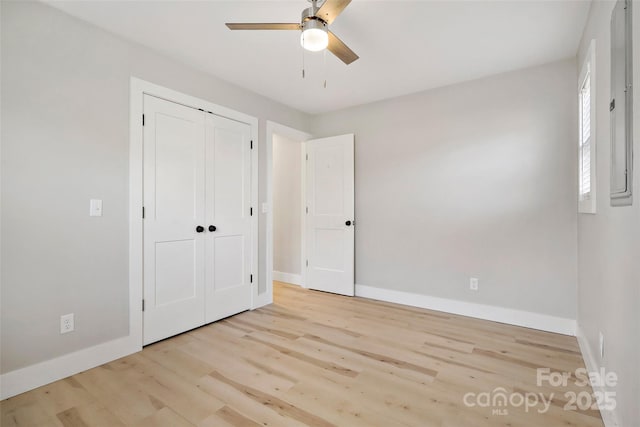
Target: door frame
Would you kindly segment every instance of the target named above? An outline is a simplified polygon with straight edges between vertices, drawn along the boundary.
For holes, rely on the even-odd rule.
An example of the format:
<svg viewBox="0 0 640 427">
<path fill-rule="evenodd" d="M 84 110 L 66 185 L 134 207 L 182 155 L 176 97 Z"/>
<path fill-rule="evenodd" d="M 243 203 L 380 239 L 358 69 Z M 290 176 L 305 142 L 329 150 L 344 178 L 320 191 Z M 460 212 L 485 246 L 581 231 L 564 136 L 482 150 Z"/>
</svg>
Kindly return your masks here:
<svg viewBox="0 0 640 427">
<path fill-rule="evenodd" d="M 273 183 L 273 135 L 277 134 L 300 142 L 301 146 L 301 157 L 302 189 L 300 210 L 301 214 L 301 286 L 306 288 L 306 217 L 305 213 L 306 195 L 306 167 L 305 163 L 306 155 L 306 140 L 311 139 L 312 135 L 306 132 L 299 130 L 271 121 L 266 121 L 266 189 L 267 193 L 266 198 L 267 207 L 266 218 L 266 293 L 269 297 L 269 303 L 273 302 Z"/>
<path fill-rule="evenodd" d="M 257 118 L 144 80 L 134 77 L 130 77 L 130 88 L 129 185 L 129 334 L 133 341 L 143 347 L 143 314 L 142 310 L 143 288 L 143 264 L 144 260 L 143 247 L 143 223 L 142 219 L 143 197 L 143 129 L 142 120 L 144 95 L 149 95 L 189 107 L 206 111 L 223 117 L 250 125 L 253 144 L 251 155 L 251 201 L 254 211 L 251 221 L 251 272 L 253 276 L 251 299 L 251 309 L 256 308 L 258 301 L 259 278 L 258 261 L 258 177 L 259 123 Z"/>
</svg>

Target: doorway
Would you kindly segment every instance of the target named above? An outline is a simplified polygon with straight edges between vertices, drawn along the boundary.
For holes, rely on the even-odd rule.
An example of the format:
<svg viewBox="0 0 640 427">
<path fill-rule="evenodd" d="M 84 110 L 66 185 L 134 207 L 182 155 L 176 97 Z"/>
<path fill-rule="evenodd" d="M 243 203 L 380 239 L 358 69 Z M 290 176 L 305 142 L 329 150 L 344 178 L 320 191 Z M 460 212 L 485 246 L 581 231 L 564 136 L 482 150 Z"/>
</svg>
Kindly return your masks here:
<svg viewBox="0 0 640 427">
<path fill-rule="evenodd" d="M 354 134 L 311 140 L 309 134 L 271 122 L 267 122 L 267 288 L 267 294 L 272 298 L 273 280 L 289 283 L 312 289 L 354 296 L 355 229 L 354 206 Z"/>
<path fill-rule="evenodd" d="M 311 138 L 310 134 L 276 123 L 268 121 L 266 128 L 267 171 L 267 190 L 266 247 L 267 285 L 266 293 L 272 298 L 274 280 L 305 287 L 305 224 L 304 205 L 305 177 L 303 163 L 305 152 L 304 142 Z"/>
<path fill-rule="evenodd" d="M 304 203 L 303 188 L 304 142 L 274 132 L 273 137 L 273 172 L 272 176 L 273 192 L 273 280 L 303 286 L 302 274 L 304 270 L 303 259 L 303 237 L 304 233 L 303 216 Z"/>
</svg>

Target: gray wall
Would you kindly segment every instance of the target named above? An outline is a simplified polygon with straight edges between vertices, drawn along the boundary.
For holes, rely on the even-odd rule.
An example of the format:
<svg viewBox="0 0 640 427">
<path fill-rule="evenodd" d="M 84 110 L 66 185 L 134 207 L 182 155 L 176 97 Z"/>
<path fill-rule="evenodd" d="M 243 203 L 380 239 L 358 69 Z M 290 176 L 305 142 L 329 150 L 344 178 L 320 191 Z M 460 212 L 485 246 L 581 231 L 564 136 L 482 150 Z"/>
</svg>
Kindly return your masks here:
<svg viewBox="0 0 640 427">
<path fill-rule="evenodd" d="M 301 142 L 292 140 L 274 133 L 273 140 L 273 254 L 274 271 L 298 275 L 301 275 L 301 230 L 302 182 Z"/>
<path fill-rule="evenodd" d="M 2 2 L 2 101 L 2 170 L 1 351 L 0 373 L 7 372 L 128 334 L 128 175 L 129 77 L 134 76 L 259 117 L 261 173 L 265 174 L 265 119 L 303 130 L 308 128 L 308 116 L 255 94 L 169 60 L 143 47 L 132 44 L 43 4 L 32 2 Z M 70 312 L 76 314 L 76 332 L 59 335 L 59 315 Z M 104 217 L 88 217 L 88 202 L 91 197 L 104 199 Z M 264 289 L 265 217 L 260 215 L 261 288 Z M 265 201 L 265 176 L 261 176 L 260 200 Z"/>
<path fill-rule="evenodd" d="M 580 45 L 578 67 L 583 63 L 591 39 L 596 39 L 596 79 L 597 209 L 596 215 L 580 214 L 578 218 L 578 261 L 579 281 L 578 304 L 578 324 L 587 341 L 591 353 L 595 358 L 595 363 L 618 374 L 619 382 L 613 390 L 617 393 L 617 413 L 620 427 L 636 427 L 640 419 L 640 407 L 637 402 L 640 391 L 640 89 L 640 2 L 634 2 L 633 8 L 634 42 L 634 158 L 633 205 L 628 207 L 611 207 L 609 198 L 610 178 L 610 126 L 608 105 L 610 98 L 610 36 L 609 23 L 614 3 L 602 1 L 592 3 L 590 16 Z M 600 331 L 605 336 L 605 356 L 600 360 L 599 341 Z"/>
<path fill-rule="evenodd" d="M 313 120 L 312 133 L 318 137 L 353 132 L 356 136 L 355 174 L 356 186 L 356 283 L 370 286 L 506 307 L 569 318 L 576 316 L 576 205 L 577 165 L 576 154 L 577 122 L 575 61 L 571 59 L 560 62 L 321 115 Z M 469 291 L 469 276 L 480 278 L 480 292 Z"/>
</svg>

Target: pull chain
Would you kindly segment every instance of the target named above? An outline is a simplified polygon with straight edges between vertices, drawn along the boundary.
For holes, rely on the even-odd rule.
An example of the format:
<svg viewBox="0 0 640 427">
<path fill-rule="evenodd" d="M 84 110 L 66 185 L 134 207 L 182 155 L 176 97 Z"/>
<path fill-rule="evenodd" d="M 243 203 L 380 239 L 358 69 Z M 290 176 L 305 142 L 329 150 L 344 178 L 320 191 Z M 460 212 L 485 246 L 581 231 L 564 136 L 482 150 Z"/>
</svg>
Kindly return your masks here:
<svg viewBox="0 0 640 427">
<path fill-rule="evenodd" d="M 302 50 L 302 77 L 304 80 L 305 76 L 305 51 L 304 47 L 301 50 Z M 302 34 L 302 45 L 304 46 L 304 32 Z"/>
<path fill-rule="evenodd" d="M 327 73 L 328 75 L 326 59 L 327 55 L 327 53 L 326 55 L 327 50 L 326 48 L 323 52 L 323 58 L 324 76 L 324 89 L 328 88 L 327 87 Z"/>
</svg>

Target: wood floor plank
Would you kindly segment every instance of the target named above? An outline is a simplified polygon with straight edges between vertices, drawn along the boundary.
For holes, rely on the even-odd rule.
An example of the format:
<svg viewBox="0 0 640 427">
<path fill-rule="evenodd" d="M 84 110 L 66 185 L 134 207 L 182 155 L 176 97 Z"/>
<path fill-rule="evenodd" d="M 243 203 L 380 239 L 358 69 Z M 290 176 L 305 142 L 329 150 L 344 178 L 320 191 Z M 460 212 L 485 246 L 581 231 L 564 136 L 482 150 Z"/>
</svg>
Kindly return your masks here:
<svg viewBox="0 0 640 427">
<path fill-rule="evenodd" d="M 142 390 L 138 384 L 128 379 L 128 370 L 115 370 L 103 366 L 72 376 L 77 381 L 103 405 L 107 408 L 125 425 L 135 425 L 141 420 L 154 414 L 159 409 L 147 392 Z M 128 358 L 125 365 L 130 365 Z"/>
<path fill-rule="evenodd" d="M 123 427 L 124 425 L 116 416 L 107 409 L 98 403 L 95 403 L 86 405 L 76 406 L 58 414 L 57 417 L 65 427 L 70 426 L 112 427 Z"/>
<path fill-rule="evenodd" d="M 243 355 L 248 354 L 254 355 L 258 352 L 252 352 L 245 347 L 224 345 L 223 348 L 217 348 L 210 342 L 202 341 L 192 343 L 188 346 L 183 348 L 179 351 L 184 351 L 197 358 L 206 359 L 208 363 L 216 367 L 219 372 L 232 378 L 236 381 L 249 383 L 264 392 L 271 393 L 275 391 L 287 389 L 293 386 L 298 380 L 293 376 L 289 376 L 280 372 L 275 369 L 270 369 L 265 365 L 260 366 L 259 362 L 250 363 L 246 360 L 254 360 Z M 257 358 L 261 361 L 265 360 L 266 356 Z"/>
<path fill-rule="evenodd" d="M 208 375 L 197 382 L 200 389 L 223 400 L 229 406 L 233 408 L 244 416 L 257 422 L 264 426 L 283 427 L 298 427 L 306 425 L 297 420 L 283 415 L 268 406 L 257 403 L 255 399 L 224 381 L 222 381 L 212 376 Z"/>
<path fill-rule="evenodd" d="M 118 427 L 122 426 L 279 427 L 322 426 L 516 427 L 604 427 L 598 410 L 565 410 L 566 393 L 593 393 L 590 387 L 576 385 L 574 371 L 585 366 L 575 337 L 361 298 L 349 298 L 275 282 L 273 305 L 234 316 L 145 347 L 143 351 L 0 402 L 2 427 L 45 426 Z M 544 412 L 518 405 L 493 407 L 479 404 L 468 404 L 464 397 L 503 392 L 509 395 L 540 395 L 550 403 Z M 557 387 L 536 383 L 537 368 L 549 368 L 551 372 L 569 373 L 569 383 Z"/>
<path fill-rule="evenodd" d="M 135 425 L 142 427 L 192 427 L 195 425 L 190 423 L 182 417 L 166 406 L 150 416 L 145 418 Z"/>
<path fill-rule="evenodd" d="M 323 369 L 328 370 L 337 374 L 350 377 L 354 377 L 358 375 L 358 372 L 340 365 L 337 363 L 328 362 L 324 360 L 310 356 L 302 352 L 296 351 L 280 345 L 274 344 L 269 341 L 252 336 L 247 339 L 260 343 L 273 349 L 285 355 L 317 367 Z"/>
<path fill-rule="evenodd" d="M 88 405 L 95 402 L 95 398 L 85 389 L 75 379 L 71 377 L 42 387 L 36 390 L 39 402 L 48 413 L 54 415 L 72 408 L 78 406 Z"/>
<path fill-rule="evenodd" d="M 161 402 L 163 407 L 167 407 L 186 420 L 195 425 L 205 419 L 210 413 L 223 407 L 224 403 L 215 397 L 203 392 L 193 383 L 151 360 L 141 353 L 130 356 L 138 362 L 129 374 L 137 378 L 137 382 L 143 390 L 147 392 L 157 402 Z"/>
<path fill-rule="evenodd" d="M 257 427 L 261 425 L 240 413 L 236 411 L 232 408 L 226 405 L 217 411 L 215 415 L 226 422 L 231 426 L 244 427 Z"/>
<path fill-rule="evenodd" d="M 397 418 L 386 412 L 384 407 L 373 401 L 368 401 L 355 394 L 351 380 L 345 377 L 346 381 L 334 382 L 327 378 L 317 378 L 314 382 L 309 381 L 301 382 L 285 393 L 284 398 L 288 401 L 308 411 L 319 415 L 334 425 L 339 426 L 367 427 L 374 426 L 393 426 L 402 424 Z"/>
<path fill-rule="evenodd" d="M 214 371 L 208 375 L 219 381 L 223 382 L 235 388 L 254 400 L 259 404 L 268 407 L 283 416 L 294 419 L 304 424 L 322 427 L 329 427 L 333 425 L 320 417 L 312 413 L 306 411 L 272 395 L 262 392 L 245 384 L 238 383 Z"/>
<path fill-rule="evenodd" d="M 64 426 L 55 416 L 51 416 L 38 402 L 36 399 L 22 399 L 22 395 L 17 397 L 3 401 L 2 408 L 1 425 L 4 427 L 29 427 L 52 426 Z M 5 402 L 13 400 L 11 399 L 23 401 L 17 404 L 9 404 L 5 405 Z"/>
</svg>

